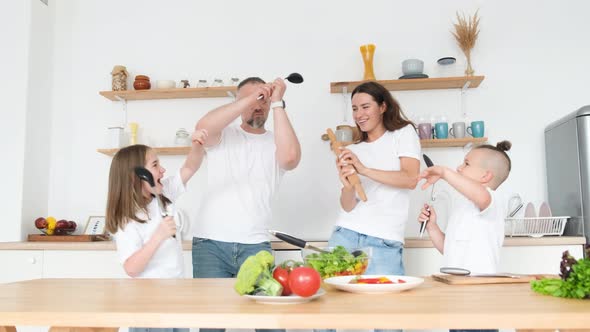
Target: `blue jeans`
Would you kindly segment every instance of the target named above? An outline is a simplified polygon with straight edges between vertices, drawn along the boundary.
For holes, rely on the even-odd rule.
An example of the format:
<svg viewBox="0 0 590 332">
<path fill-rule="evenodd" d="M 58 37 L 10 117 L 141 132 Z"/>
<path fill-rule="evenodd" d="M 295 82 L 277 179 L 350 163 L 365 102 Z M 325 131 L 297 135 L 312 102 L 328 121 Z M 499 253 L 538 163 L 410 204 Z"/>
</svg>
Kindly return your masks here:
<svg viewBox="0 0 590 332">
<path fill-rule="evenodd" d="M 372 247 L 372 253 L 367 270 L 364 274 L 371 275 L 381 274 L 384 275 L 404 275 L 405 273 L 402 256 L 403 252 L 403 243 L 396 241 L 383 239 L 359 233 L 343 227 L 336 226 L 329 241 L 329 246 L 334 247 L 340 245 L 348 249 L 352 249 L 366 247 Z"/>
<path fill-rule="evenodd" d="M 359 233 L 336 225 L 329 241 L 329 246 L 334 247 L 340 245 L 350 250 L 365 247 L 372 247 L 372 254 L 367 269 L 364 274 L 369 275 L 404 275 L 405 271 L 402 258 L 403 250 L 403 243 L 396 241 L 383 239 Z M 397 332 L 402 330 L 386 329 L 375 329 L 375 332 Z M 324 329 L 322 330 L 314 329 L 314 332 L 336 332 L 336 329 Z M 396 323 L 392 322 L 393 326 Z"/>
<path fill-rule="evenodd" d="M 254 255 L 260 251 L 265 250 L 272 253 L 270 242 L 266 242 L 255 244 L 247 244 L 224 242 L 201 238 L 193 238 L 192 249 L 193 278 L 235 278 L 243 262 L 250 256 Z M 256 329 L 257 332 L 284 332 L 284 329 Z M 201 328 L 199 332 L 224 332 L 226 329 L 205 329 Z"/>
</svg>

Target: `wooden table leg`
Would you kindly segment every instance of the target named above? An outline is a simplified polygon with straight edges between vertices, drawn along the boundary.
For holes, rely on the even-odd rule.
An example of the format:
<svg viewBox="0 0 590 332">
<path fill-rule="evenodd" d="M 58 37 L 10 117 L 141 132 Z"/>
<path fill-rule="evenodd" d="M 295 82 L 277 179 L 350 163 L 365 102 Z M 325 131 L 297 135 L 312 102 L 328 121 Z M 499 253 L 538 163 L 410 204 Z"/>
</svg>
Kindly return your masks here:
<svg viewBox="0 0 590 332">
<path fill-rule="evenodd" d="M 118 332 L 119 328 L 94 327 L 57 327 L 53 326 L 55 327 L 50 327 L 49 332 Z M 15 331 L 6 331 L 9 332 L 17 332 Z M 4 332 L 2 331 L 0 330 L 0 332 Z"/>
<path fill-rule="evenodd" d="M 0 326 L 0 332 L 16 332 L 16 328 L 13 326 Z"/>
</svg>

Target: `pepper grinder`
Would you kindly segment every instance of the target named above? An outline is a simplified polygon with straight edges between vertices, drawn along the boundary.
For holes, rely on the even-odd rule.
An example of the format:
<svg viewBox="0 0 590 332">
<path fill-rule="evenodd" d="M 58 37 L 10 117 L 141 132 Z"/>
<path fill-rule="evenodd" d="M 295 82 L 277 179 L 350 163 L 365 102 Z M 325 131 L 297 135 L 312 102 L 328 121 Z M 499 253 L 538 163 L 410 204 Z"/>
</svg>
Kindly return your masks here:
<svg viewBox="0 0 590 332">
<path fill-rule="evenodd" d="M 134 122 L 133 123 L 129 123 L 130 133 L 130 145 L 134 145 L 137 144 L 137 138 L 138 124 Z"/>
</svg>

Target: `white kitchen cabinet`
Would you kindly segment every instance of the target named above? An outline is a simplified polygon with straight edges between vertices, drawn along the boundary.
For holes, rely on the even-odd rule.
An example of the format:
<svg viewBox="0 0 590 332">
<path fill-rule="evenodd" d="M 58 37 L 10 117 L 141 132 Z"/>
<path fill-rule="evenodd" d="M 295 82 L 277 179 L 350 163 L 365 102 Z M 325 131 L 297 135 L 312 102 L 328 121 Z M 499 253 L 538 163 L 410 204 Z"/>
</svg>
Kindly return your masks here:
<svg viewBox="0 0 590 332">
<path fill-rule="evenodd" d="M 558 274 L 561 257 L 563 252 L 567 250 L 577 259 L 581 258 L 583 249 L 581 245 L 557 245 L 553 246 L 509 246 L 501 248 L 499 272 L 508 272 L 520 274 Z M 404 251 L 404 263 L 406 271 L 406 275 L 415 276 L 426 276 L 439 273 L 439 268 L 444 265 L 443 256 L 434 248 L 406 248 Z"/>
<path fill-rule="evenodd" d="M 46 250 L 44 256 L 44 264 L 43 278 L 125 278 L 126 275 L 121 265 L 118 261 L 116 251 L 74 251 Z"/>
<path fill-rule="evenodd" d="M 43 264 L 43 251 L 39 250 L 0 250 L 0 283 L 5 283 L 24 280 L 42 278 Z"/>
</svg>

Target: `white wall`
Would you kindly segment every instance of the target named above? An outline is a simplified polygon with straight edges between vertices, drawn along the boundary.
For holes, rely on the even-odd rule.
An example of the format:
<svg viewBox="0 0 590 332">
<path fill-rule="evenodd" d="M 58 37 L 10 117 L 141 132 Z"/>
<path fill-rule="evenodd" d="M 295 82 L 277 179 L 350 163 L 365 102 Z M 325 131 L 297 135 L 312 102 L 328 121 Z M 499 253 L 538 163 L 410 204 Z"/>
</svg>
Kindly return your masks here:
<svg viewBox="0 0 590 332">
<path fill-rule="evenodd" d="M 25 122 L 27 107 L 27 83 L 29 68 L 28 64 L 31 9 L 31 1 L 11 1 L 2 3 L 2 10 L 0 10 L 0 40 L 2 47 L 0 54 L 0 60 L 3 65 L 3 73 L 4 79 L 0 79 L 0 113 L 3 117 L 0 144 L 3 157 L 0 166 L 0 172 L 3 176 L 3 188 L 0 192 L 0 210 L 2 211 L 0 241 L 5 241 L 20 238 L 20 224 L 21 216 L 24 149 Z"/>
<path fill-rule="evenodd" d="M 28 234 L 37 232 L 33 222 L 38 216 L 47 216 L 47 211 L 49 188 L 50 161 L 53 155 L 50 153 L 52 128 L 51 123 L 52 110 L 51 101 L 52 86 L 50 76 L 53 65 L 53 19 L 52 8 L 37 0 L 31 0 L 31 28 L 30 39 L 29 74 L 27 92 L 26 132 L 23 177 L 22 213 L 23 225 L 21 235 L 22 239 Z"/>
<path fill-rule="evenodd" d="M 278 197 L 274 227 L 310 239 L 326 239 L 337 216 L 339 186 L 331 153 L 320 137 L 325 129 L 343 122 L 344 112 L 350 120 L 350 103 L 344 104 L 342 95 L 329 93 L 329 82 L 361 79 L 363 68 L 358 46 L 369 42 L 376 43 L 375 72 L 378 79 L 394 79 L 401 75 L 401 60 L 418 57 L 425 61 L 425 72 L 434 76 L 437 59 L 444 56 L 457 56 L 459 68 L 464 66 L 464 60 L 450 33 L 457 9 L 472 14 L 478 7 L 481 18 L 481 33 L 473 54 L 473 66 L 477 74 L 487 76 L 479 88 L 468 91 L 465 100 L 469 119 L 486 121 L 486 134 L 493 143 L 506 138 L 513 142 L 513 172 L 504 187 L 506 193 L 518 192 L 528 201 L 540 202 L 546 198 L 543 129 L 548 123 L 589 103 L 586 77 L 590 69 L 590 48 L 586 40 L 590 25 L 586 17 L 590 4 L 586 1 L 452 1 L 366 1 L 361 5 L 338 1 L 217 1 L 213 2 L 173 1 L 106 1 L 95 2 L 62 0 L 49 3 L 55 9 L 52 70 L 49 201 L 47 213 L 57 217 L 85 222 L 88 216 L 104 214 L 110 158 L 96 152 L 105 142 L 106 128 L 124 121 L 121 103 L 113 103 L 98 95 L 98 91 L 110 89 L 110 70 L 117 64 L 126 65 L 132 75 L 147 74 L 153 79 L 188 79 L 194 84 L 199 79 L 259 76 L 269 80 L 298 70 L 305 76 L 306 82 L 299 86 L 290 85 L 286 97 L 288 113 L 301 141 L 303 156 L 300 166 L 286 175 Z M 129 102 L 127 120 L 139 122 L 149 145 L 168 145 L 178 127 L 190 128 L 206 111 L 231 100 L 227 98 Z M 394 92 L 406 113 L 415 121 L 421 116 L 446 116 L 450 123 L 460 118 L 460 93 L 454 90 Z M 464 153 L 461 148 L 425 149 L 435 163 L 456 166 Z M 198 206 L 202 179 L 196 175 L 180 205 L 194 214 Z M 429 194 L 418 190 L 413 193 L 408 235 L 417 234 L 417 224 L 413 221 L 418 207 Z M 181 164 L 182 157 L 162 157 L 163 164 L 173 170 Z M 9 174 L 20 172 L 18 167 Z"/>
</svg>

